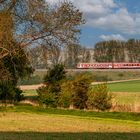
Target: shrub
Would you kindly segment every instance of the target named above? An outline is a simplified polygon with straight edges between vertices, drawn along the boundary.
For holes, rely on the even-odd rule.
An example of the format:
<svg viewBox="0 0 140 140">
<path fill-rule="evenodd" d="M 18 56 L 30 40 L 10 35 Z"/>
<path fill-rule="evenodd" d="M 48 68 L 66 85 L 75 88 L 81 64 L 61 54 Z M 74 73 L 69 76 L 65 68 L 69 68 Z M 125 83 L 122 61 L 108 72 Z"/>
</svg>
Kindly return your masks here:
<svg viewBox="0 0 140 140">
<path fill-rule="evenodd" d="M 64 81 L 61 85 L 61 91 L 59 97 L 59 105 L 60 107 L 69 108 L 71 104 L 72 94 L 72 81 L 68 80 L 66 81 Z"/>
<path fill-rule="evenodd" d="M 52 90 L 50 86 L 46 87 L 48 86 L 42 86 L 44 87 L 40 87 L 37 91 L 38 95 L 38 98 L 40 105 L 46 105 L 48 107 L 56 107 L 57 106 L 56 103 L 56 95 L 52 92 L 50 91 Z"/>
<path fill-rule="evenodd" d="M 86 75 L 79 74 L 79 76 L 78 74 L 72 82 L 72 102 L 74 107 L 79 109 L 83 109 L 87 107 L 86 104 L 88 98 L 87 93 L 89 87 L 91 83 L 91 81 L 92 81 L 90 76 Z"/>
<path fill-rule="evenodd" d="M 42 87 L 37 90 L 39 98 L 39 102 L 42 104 L 45 104 L 46 106 L 53 107 L 57 107 L 58 105 L 59 96 L 61 89 L 61 81 L 66 77 L 66 73 L 64 69 L 64 66 L 62 64 L 58 64 L 56 65 L 51 69 L 49 69 L 48 73 L 47 71 L 47 75 L 44 78 L 44 80 L 45 86 Z"/>
<path fill-rule="evenodd" d="M 118 76 L 120 77 L 124 77 L 124 73 L 119 73 Z"/>
<path fill-rule="evenodd" d="M 112 93 L 111 95 L 108 91 L 107 84 L 98 84 L 100 85 L 96 85 L 94 86 L 89 88 L 88 94 L 88 98 L 87 102 L 88 108 L 94 108 L 102 111 L 109 110 L 112 106 L 112 101 L 111 103 L 112 99 Z"/>
</svg>

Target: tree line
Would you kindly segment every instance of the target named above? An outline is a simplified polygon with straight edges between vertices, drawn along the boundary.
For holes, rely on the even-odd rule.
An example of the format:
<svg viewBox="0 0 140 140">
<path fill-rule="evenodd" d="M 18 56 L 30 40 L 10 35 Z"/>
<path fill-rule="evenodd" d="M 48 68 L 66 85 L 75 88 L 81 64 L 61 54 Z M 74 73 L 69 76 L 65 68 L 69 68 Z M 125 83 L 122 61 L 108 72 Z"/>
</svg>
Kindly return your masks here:
<svg viewBox="0 0 140 140">
<path fill-rule="evenodd" d="M 82 62 L 89 62 L 91 58 L 92 60 L 93 58 L 93 56 L 91 56 L 90 51 L 91 50 L 84 47 L 79 44 L 70 44 L 64 48 L 53 47 L 49 48 L 48 48 L 44 46 L 37 46 L 39 47 L 32 48 L 29 50 L 30 58 L 31 63 L 34 68 L 39 69 L 43 69 L 48 68 L 54 65 L 62 63 L 64 64 L 66 68 L 75 68 L 77 64 L 77 63 Z"/>
<path fill-rule="evenodd" d="M 100 62 L 140 62 L 140 40 L 131 39 L 127 41 L 117 41 L 113 40 L 109 41 L 100 42 L 95 45 L 94 53 L 94 57 L 95 61 Z"/>
</svg>

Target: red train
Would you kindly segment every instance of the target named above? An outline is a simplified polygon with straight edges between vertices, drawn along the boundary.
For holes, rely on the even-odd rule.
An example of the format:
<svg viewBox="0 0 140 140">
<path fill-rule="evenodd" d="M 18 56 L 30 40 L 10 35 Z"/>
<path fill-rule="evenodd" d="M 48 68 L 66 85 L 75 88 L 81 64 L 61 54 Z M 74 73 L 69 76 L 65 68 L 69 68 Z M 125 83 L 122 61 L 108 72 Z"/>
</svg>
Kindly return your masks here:
<svg viewBox="0 0 140 140">
<path fill-rule="evenodd" d="M 78 63 L 77 66 L 78 69 L 140 69 L 140 63 Z"/>
</svg>

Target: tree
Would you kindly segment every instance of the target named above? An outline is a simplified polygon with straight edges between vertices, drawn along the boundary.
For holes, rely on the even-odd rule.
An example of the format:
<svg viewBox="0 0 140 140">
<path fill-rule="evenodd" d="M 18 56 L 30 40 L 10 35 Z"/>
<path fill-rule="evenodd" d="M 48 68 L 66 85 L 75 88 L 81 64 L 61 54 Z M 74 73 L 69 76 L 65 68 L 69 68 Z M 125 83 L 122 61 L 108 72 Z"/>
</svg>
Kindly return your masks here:
<svg viewBox="0 0 140 140">
<path fill-rule="evenodd" d="M 21 47 L 25 47 L 39 44 L 44 45 L 47 47 L 63 47 L 67 45 L 68 44 L 74 43 L 79 40 L 77 35 L 80 31 L 79 26 L 80 25 L 84 23 L 84 21 L 82 18 L 82 13 L 76 8 L 75 8 L 71 2 L 62 2 L 55 6 L 49 6 L 49 4 L 44 0 L 29 0 L 25 1 L 21 0 L 7 0 L 3 1 L 4 0 L 0 1 L 0 6 L 2 10 L 8 9 L 8 10 L 12 16 L 14 29 L 13 28 L 14 35 Z M 10 53 L 6 52 L 0 57 L 4 57 Z"/>
<path fill-rule="evenodd" d="M 126 42 L 127 51 L 128 53 L 128 57 L 130 62 L 140 62 L 140 40 L 130 39 Z"/>
</svg>

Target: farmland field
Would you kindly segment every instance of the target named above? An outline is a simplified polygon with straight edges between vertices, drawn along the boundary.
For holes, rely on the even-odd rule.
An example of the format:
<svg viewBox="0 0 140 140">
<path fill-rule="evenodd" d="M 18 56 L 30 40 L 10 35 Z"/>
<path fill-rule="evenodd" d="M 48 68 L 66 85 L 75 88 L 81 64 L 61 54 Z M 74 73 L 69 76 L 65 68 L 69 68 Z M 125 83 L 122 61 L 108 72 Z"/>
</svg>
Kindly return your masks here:
<svg viewBox="0 0 140 140">
<path fill-rule="evenodd" d="M 132 81 L 124 82 L 116 83 L 108 84 L 108 87 L 111 92 L 140 92 L 140 80 L 135 80 L 137 81 Z"/>
<path fill-rule="evenodd" d="M 0 111 L 0 140 L 17 140 L 21 139 L 32 140 L 86 140 L 123 140 L 125 139 L 130 140 L 139 140 L 140 136 L 140 114 L 133 113 L 97 112 L 90 112 L 70 110 L 52 109 L 40 109 L 30 106 L 16 106 L 12 108 L 8 108 L 6 112 Z"/>
</svg>

